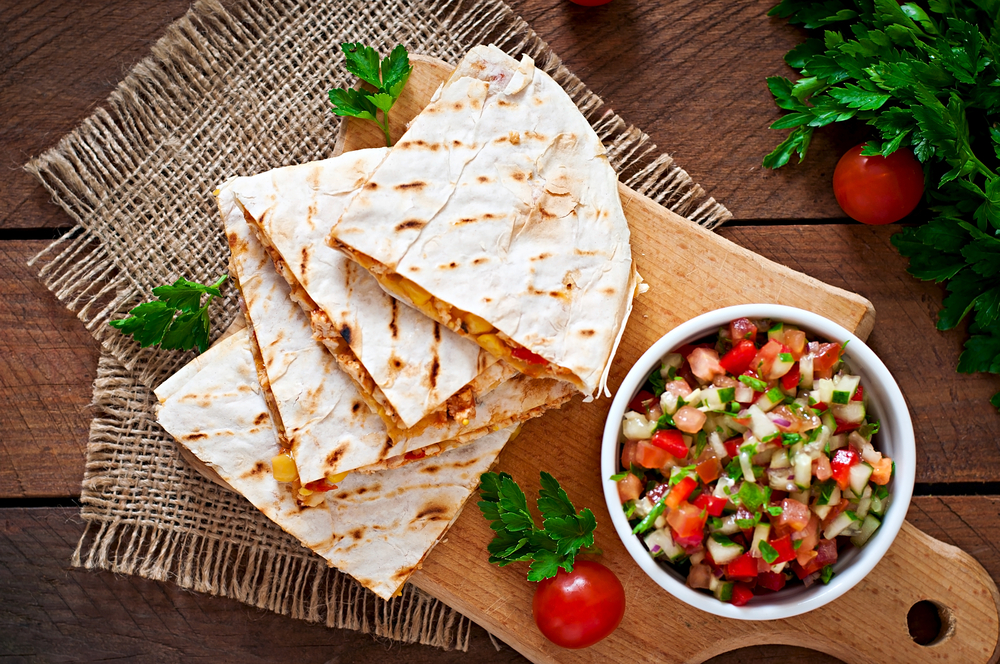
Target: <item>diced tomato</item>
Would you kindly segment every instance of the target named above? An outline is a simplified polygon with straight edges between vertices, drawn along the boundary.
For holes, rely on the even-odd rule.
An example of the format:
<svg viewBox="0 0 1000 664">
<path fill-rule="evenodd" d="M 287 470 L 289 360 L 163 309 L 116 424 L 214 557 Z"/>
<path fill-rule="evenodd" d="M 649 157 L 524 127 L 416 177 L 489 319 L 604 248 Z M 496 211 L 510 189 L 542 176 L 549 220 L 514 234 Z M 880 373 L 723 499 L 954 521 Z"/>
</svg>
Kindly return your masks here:
<svg viewBox="0 0 1000 664">
<path fill-rule="evenodd" d="M 732 320 L 729 326 L 730 336 L 734 343 L 740 340 L 750 340 L 752 343 L 755 339 L 757 334 L 757 327 L 746 317 Z M 735 373 L 742 373 L 740 372 L 732 372 Z"/>
<path fill-rule="evenodd" d="M 702 534 L 707 517 L 707 512 L 700 508 L 683 500 L 675 509 L 671 509 L 667 517 L 667 521 L 678 537 L 689 537 Z"/>
<path fill-rule="evenodd" d="M 708 493 L 703 492 L 692 502 L 695 506 L 705 510 L 709 516 L 718 517 L 722 515 L 725 507 L 728 502 L 728 498 L 724 497 L 717 497 Z"/>
<path fill-rule="evenodd" d="M 702 429 L 707 419 L 707 417 L 705 413 L 691 406 L 685 405 L 679 409 L 674 413 L 673 418 L 675 425 L 680 431 L 691 434 L 696 433 Z"/>
<path fill-rule="evenodd" d="M 715 455 L 696 465 L 696 471 L 701 481 L 707 484 L 719 478 L 722 471 L 722 466 L 719 460 Z"/>
<path fill-rule="evenodd" d="M 789 372 L 780 378 L 781 385 L 784 390 L 788 392 L 791 392 L 797 388 L 801 377 L 801 372 L 798 364 L 796 363 Z"/>
<path fill-rule="evenodd" d="M 726 576 L 731 579 L 749 579 L 757 576 L 758 572 L 758 566 L 757 561 L 750 552 L 742 555 L 726 565 L 725 570 Z"/>
<path fill-rule="evenodd" d="M 807 505 L 793 499 L 787 498 L 782 501 L 782 513 L 773 519 L 774 524 L 775 523 L 789 526 L 793 531 L 802 531 L 808 524 L 810 519 L 811 513 Z"/>
<path fill-rule="evenodd" d="M 426 455 L 426 451 L 422 449 L 411 451 L 404 454 L 404 459 L 409 460 L 418 460 L 424 458 Z"/>
<path fill-rule="evenodd" d="M 829 460 L 825 455 L 821 455 L 818 459 L 813 462 L 813 472 L 817 479 L 821 481 L 824 481 L 830 478 L 832 474 L 831 466 Z"/>
<path fill-rule="evenodd" d="M 325 478 L 309 482 L 303 485 L 304 488 L 315 493 L 330 491 L 336 489 L 338 485 L 329 483 Z"/>
<path fill-rule="evenodd" d="M 819 533 L 821 522 L 817 515 L 811 514 L 809 524 L 803 530 L 790 533 L 793 544 L 797 541 L 801 542 L 796 550 L 796 557 L 805 556 L 811 557 L 809 554 L 814 550 L 816 545 L 819 541 Z"/>
<path fill-rule="evenodd" d="M 849 447 L 837 449 L 831 461 L 831 476 L 837 483 L 841 490 L 847 489 L 850 477 L 850 468 L 860 462 L 859 456 L 853 448 Z"/>
<path fill-rule="evenodd" d="M 666 383 L 664 393 L 666 394 L 670 394 L 681 397 L 685 397 L 693 391 L 688 382 L 684 379 L 676 379 Z"/>
<path fill-rule="evenodd" d="M 698 481 L 687 475 L 674 485 L 667 497 L 665 501 L 666 505 L 672 509 L 676 509 L 681 502 L 686 500 L 697 487 Z"/>
<path fill-rule="evenodd" d="M 743 442 L 742 436 L 734 436 L 723 443 L 729 457 L 734 458 L 738 457 L 738 448 Z"/>
<path fill-rule="evenodd" d="M 680 431 L 674 430 L 659 430 L 654 433 L 650 442 L 654 445 L 666 451 L 678 459 L 683 459 L 687 456 L 689 451 L 683 440 L 683 436 Z"/>
<path fill-rule="evenodd" d="M 854 394 L 851 399 L 853 401 L 863 401 L 864 395 L 864 386 L 859 384 Z"/>
<path fill-rule="evenodd" d="M 633 411 L 640 412 L 645 412 L 646 406 L 646 402 L 655 399 L 655 396 L 651 393 L 645 390 L 640 390 L 633 398 L 630 402 L 628 408 Z"/>
<path fill-rule="evenodd" d="M 623 446 L 621 458 L 621 464 L 623 468 L 628 469 L 633 465 L 636 464 L 636 454 L 638 445 L 638 441 L 632 440 L 627 440 Z"/>
<path fill-rule="evenodd" d="M 548 364 L 548 361 L 543 357 L 523 347 L 518 347 L 512 351 L 511 355 L 515 358 L 534 365 L 543 365 Z"/>
<path fill-rule="evenodd" d="M 871 464 L 874 470 L 871 477 L 871 481 L 878 485 L 884 485 L 888 483 L 891 478 L 893 463 L 891 458 L 883 456 L 881 459 Z"/>
<path fill-rule="evenodd" d="M 836 541 L 832 539 L 825 539 L 820 541 L 816 547 L 817 555 L 815 561 L 820 567 L 836 563 L 838 556 L 838 550 Z"/>
<path fill-rule="evenodd" d="M 771 564 L 779 564 L 783 562 L 788 562 L 796 557 L 796 553 L 790 536 L 786 535 L 768 543 L 778 552 L 778 558 Z"/>
<path fill-rule="evenodd" d="M 632 473 L 628 473 L 624 479 L 617 481 L 617 486 L 619 497 L 622 503 L 632 500 L 637 500 L 641 495 L 644 487 L 642 481 Z"/>
<path fill-rule="evenodd" d="M 753 596 L 753 590 L 749 585 L 742 583 L 735 583 L 733 589 L 730 601 L 734 606 L 744 606 Z"/>
<path fill-rule="evenodd" d="M 820 412 L 825 411 L 828 409 L 828 404 L 820 402 L 811 407 L 815 408 L 813 409 L 820 411 Z"/>
<path fill-rule="evenodd" d="M 847 422 L 835 417 L 835 420 L 837 427 L 834 433 L 836 434 L 847 433 L 856 430 L 861 426 L 861 422 Z"/>
<path fill-rule="evenodd" d="M 755 345 L 752 341 L 744 339 L 739 342 L 719 360 L 719 364 L 728 372 L 735 375 L 741 375 L 747 370 L 757 353 L 757 349 Z"/>
<path fill-rule="evenodd" d="M 691 368 L 691 372 L 698 378 L 706 382 L 710 382 L 716 375 L 725 374 L 725 369 L 720 365 L 718 353 L 712 348 L 695 348 L 687 358 Z"/>
<path fill-rule="evenodd" d="M 804 354 L 806 347 L 806 336 L 804 331 L 791 329 L 785 329 L 783 337 L 783 342 L 789 349 L 795 361 L 798 361 Z"/>
<path fill-rule="evenodd" d="M 686 537 L 677 537 L 673 539 L 675 543 L 687 552 L 693 550 L 700 549 L 704 540 L 704 536 L 702 532 L 698 532 L 693 535 Z"/>
<path fill-rule="evenodd" d="M 635 462 L 640 466 L 647 468 L 660 468 L 673 458 L 669 453 L 662 449 L 645 440 L 638 441 L 635 456 Z"/>
<path fill-rule="evenodd" d="M 763 572 L 758 575 L 757 584 L 758 588 L 762 588 L 773 591 L 779 591 L 785 586 L 786 582 L 785 576 L 783 574 L 774 572 Z"/>
<path fill-rule="evenodd" d="M 831 378 L 833 374 L 833 368 L 839 362 L 842 348 L 840 344 L 830 343 L 810 342 L 808 346 L 810 355 L 813 355 L 813 369 L 815 378 Z"/>
<path fill-rule="evenodd" d="M 768 381 L 776 380 L 790 371 L 794 363 L 780 360 L 779 355 L 784 354 L 790 354 L 790 349 L 779 341 L 772 339 L 762 346 L 751 363 L 751 367 L 763 380 Z"/>
</svg>

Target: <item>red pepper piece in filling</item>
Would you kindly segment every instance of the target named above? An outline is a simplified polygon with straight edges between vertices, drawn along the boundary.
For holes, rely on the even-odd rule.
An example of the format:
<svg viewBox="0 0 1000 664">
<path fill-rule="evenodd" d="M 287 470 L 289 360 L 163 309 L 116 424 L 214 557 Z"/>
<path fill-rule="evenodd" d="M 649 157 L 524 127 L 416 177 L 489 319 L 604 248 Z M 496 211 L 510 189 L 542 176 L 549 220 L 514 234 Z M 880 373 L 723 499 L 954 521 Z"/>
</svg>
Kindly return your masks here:
<svg viewBox="0 0 1000 664">
<path fill-rule="evenodd" d="M 530 364 L 539 365 L 549 364 L 547 360 L 541 356 L 523 347 L 518 347 L 512 351 L 511 355 L 515 358 L 526 362 Z"/>
</svg>

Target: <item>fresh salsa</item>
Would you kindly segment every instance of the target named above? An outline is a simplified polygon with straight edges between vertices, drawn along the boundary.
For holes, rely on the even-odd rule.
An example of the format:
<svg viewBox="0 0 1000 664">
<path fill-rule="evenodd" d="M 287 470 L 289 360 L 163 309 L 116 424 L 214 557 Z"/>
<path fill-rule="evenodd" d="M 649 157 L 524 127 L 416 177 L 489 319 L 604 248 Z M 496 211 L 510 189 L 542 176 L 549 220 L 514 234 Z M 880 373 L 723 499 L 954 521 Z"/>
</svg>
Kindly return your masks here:
<svg viewBox="0 0 1000 664">
<path fill-rule="evenodd" d="M 790 583 L 829 582 L 840 551 L 851 546 L 862 547 L 879 527 L 890 500 L 887 485 L 894 472 L 893 460 L 877 451 L 872 442 L 880 423 L 867 417 L 865 390 L 858 375 L 852 375 L 840 344 L 811 339 L 804 330 L 779 322 L 741 318 L 722 328 L 714 338 L 683 346 L 665 356 L 629 405 L 622 424 L 621 473 L 614 476 L 625 513 L 652 556 L 686 575 L 687 586 L 711 592 L 719 600 L 742 606 L 755 595 L 776 592 Z"/>
</svg>

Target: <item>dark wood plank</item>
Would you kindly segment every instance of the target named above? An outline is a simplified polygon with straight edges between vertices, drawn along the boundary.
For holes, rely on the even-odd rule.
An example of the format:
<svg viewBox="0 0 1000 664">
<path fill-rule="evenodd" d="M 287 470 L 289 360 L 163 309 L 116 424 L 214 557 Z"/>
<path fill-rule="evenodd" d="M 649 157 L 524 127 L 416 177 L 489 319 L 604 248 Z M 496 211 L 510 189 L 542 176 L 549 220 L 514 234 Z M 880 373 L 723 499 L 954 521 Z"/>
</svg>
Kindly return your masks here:
<svg viewBox="0 0 1000 664">
<path fill-rule="evenodd" d="M 166 662 L 221 658 L 225 661 L 335 661 L 478 662 L 482 664 L 526 661 L 508 646 L 496 651 L 484 631 L 474 628 L 469 653 L 447 652 L 421 646 L 384 643 L 346 631 L 333 630 L 248 607 L 235 601 L 183 591 L 172 584 L 70 568 L 69 560 L 83 527 L 75 508 L 0 509 L 0 645 L 0 656 L 47 661 L 87 661 L 116 658 Z M 1000 577 L 1000 551 L 994 539 L 986 536 L 1000 528 L 1000 496 L 965 496 L 944 498 L 916 497 L 909 512 L 910 521 L 930 534 L 973 553 L 995 578 Z M 710 660 L 715 664 L 747 664 L 780 660 L 792 664 L 831 664 L 837 660 L 803 648 L 772 646 L 739 650 Z"/>
<path fill-rule="evenodd" d="M 782 59 L 785 53 L 804 39 L 804 32 L 766 14 L 776 0 L 741 2 L 682 0 L 655 3 L 618 0 L 597 8 L 581 7 L 566 1 L 540 0 L 510 0 L 510 4 L 552 47 L 568 66 L 624 119 L 645 131 L 713 196 L 728 207 L 738 219 L 803 219 L 844 217 L 832 194 L 831 177 L 839 156 L 863 137 L 864 128 L 840 126 L 817 132 L 805 164 L 774 172 L 761 167 L 761 161 L 787 134 L 767 128 L 780 115 L 766 87 L 766 76 L 794 76 Z"/>
<path fill-rule="evenodd" d="M 70 312 L 37 280 L 34 270 L 26 266 L 26 261 L 45 247 L 48 241 L 1 241 L 0 247 L 0 359 L 0 498 L 51 497 L 79 496 L 90 417 L 89 408 L 99 352 L 97 343 L 79 320 Z"/>
<path fill-rule="evenodd" d="M 20 169 L 27 160 L 57 143 L 60 138 L 96 109 L 135 63 L 148 54 L 151 45 L 171 22 L 187 11 L 191 0 L 155 0 L 139 5 L 121 0 L 5 0 L 0 23 L 0 106 L 3 110 L 3 121 L 0 125 L 0 166 L 5 174 L 0 180 L 0 228 L 66 227 L 73 221 L 49 202 L 49 196 L 36 180 Z"/>
<path fill-rule="evenodd" d="M 875 326 L 869 343 L 894 375 L 910 407 L 917 441 L 917 482 L 997 481 L 1000 477 L 1000 414 L 988 403 L 991 396 L 1000 389 L 1000 377 L 988 374 L 965 375 L 954 371 L 966 336 L 965 329 L 940 332 L 936 330 L 936 316 L 941 304 L 944 289 L 932 283 L 921 282 L 905 274 L 906 260 L 899 256 L 888 240 L 899 228 L 852 225 L 723 228 L 722 235 L 766 257 L 831 284 L 851 290 L 871 300 L 876 310 Z"/>
</svg>

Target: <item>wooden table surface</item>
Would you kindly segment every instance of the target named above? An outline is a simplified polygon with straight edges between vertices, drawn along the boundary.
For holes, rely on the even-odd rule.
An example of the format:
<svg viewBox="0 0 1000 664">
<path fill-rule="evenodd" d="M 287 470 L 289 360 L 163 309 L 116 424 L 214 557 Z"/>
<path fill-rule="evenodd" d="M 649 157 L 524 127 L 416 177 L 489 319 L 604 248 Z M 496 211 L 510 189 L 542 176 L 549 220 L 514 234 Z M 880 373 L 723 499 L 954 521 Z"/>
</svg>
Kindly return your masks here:
<svg viewBox="0 0 1000 664">
<path fill-rule="evenodd" d="M 101 659 L 333 662 L 378 661 L 495 663 L 525 661 L 509 647 L 495 648 L 485 631 L 474 629 L 468 654 L 392 643 L 289 619 L 223 599 L 185 592 L 170 584 L 71 569 L 68 562 L 82 529 L 75 498 L 79 496 L 98 347 L 81 323 L 40 284 L 25 262 L 73 223 L 19 166 L 50 146 L 92 112 L 171 21 L 187 10 L 188 0 L 4 0 L 0 5 L 0 356 L 0 659 L 14 661 L 85 661 Z M 911 407 L 918 446 L 917 484 L 908 519 L 932 536 L 966 549 L 1000 581 L 1000 548 L 992 541 L 1000 526 L 1000 417 L 987 401 L 1000 385 L 995 377 L 954 373 L 965 330 L 940 333 L 934 327 L 943 289 L 911 279 L 888 239 L 898 229 L 865 227 L 845 220 L 833 197 L 829 179 L 839 154 L 865 134 L 856 126 L 818 133 L 806 164 L 775 173 L 760 168 L 761 159 L 781 138 L 766 127 L 779 116 L 764 85 L 765 76 L 790 73 L 781 56 L 803 38 L 801 32 L 765 15 L 772 2 L 741 0 L 616 0 L 603 8 L 580 8 L 564 0 L 513 0 L 512 5 L 582 79 L 628 121 L 640 127 L 736 216 L 721 234 L 764 256 L 870 299 L 878 312 L 870 343 L 895 375 Z M 735 651 L 714 662 L 835 662 L 803 648 L 772 646 Z"/>
</svg>

